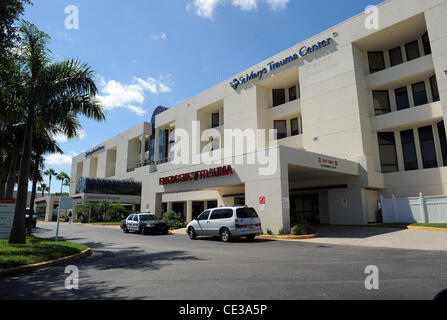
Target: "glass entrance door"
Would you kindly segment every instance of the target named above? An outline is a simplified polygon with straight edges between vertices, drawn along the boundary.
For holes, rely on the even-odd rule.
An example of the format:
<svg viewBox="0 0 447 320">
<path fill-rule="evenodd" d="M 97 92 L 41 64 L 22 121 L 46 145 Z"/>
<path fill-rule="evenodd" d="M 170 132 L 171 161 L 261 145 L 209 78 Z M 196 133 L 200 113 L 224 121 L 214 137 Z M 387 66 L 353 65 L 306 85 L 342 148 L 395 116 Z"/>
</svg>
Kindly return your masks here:
<svg viewBox="0 0 447 320">
<path fill-rule="evenodd" d="M 291 225 L 292 227 L 304 218 L 310 223 L 315 224 L 320 224 L 319 203 L 319 197 L 317 193 L 312 195 L 291 196 L 291 208 L 290 212 L 291 216 Z"/>
</svg>

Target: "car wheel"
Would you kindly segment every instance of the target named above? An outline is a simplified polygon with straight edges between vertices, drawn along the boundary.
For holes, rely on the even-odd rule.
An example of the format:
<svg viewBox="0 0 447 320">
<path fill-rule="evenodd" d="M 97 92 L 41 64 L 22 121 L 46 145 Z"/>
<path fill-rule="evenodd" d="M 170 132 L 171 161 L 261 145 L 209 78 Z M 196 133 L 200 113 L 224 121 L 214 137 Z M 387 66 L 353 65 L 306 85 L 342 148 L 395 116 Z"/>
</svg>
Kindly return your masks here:
<svg viewBox="0 0 447 320">
<path fill-rule="evenodd" d="M 190 239 L 193 240 L 194 240 L 198 237 L 197 236 L 193 227 L 190 227 L 188 230 L 188 234 Z"/>
<path fill-rule="evenodd" d="M 164 235 L 168 235 L 169 233 L 169 229 L 165 229 L 163 232 Z"/>
<path fill-rule="evenodd" d="M 129 233 L 129 231 L 127 227 L 128 226 L 124 226 L 123 231 L 125 233 Z"/>
<path fill-rule="evenodd" d="M 229 230 L 225 228 L 223 228 L 220 232 L 220 237 L 223 242 L 229 242 L 231 239 L 231 234 Z"/>
<path fill-rule="evenodd" d="M 254 241 L 256 236 L 254 235 L 250 235 L 246 237 L 248 241 L 252 242 L 253 241 Z"/>
</svg>

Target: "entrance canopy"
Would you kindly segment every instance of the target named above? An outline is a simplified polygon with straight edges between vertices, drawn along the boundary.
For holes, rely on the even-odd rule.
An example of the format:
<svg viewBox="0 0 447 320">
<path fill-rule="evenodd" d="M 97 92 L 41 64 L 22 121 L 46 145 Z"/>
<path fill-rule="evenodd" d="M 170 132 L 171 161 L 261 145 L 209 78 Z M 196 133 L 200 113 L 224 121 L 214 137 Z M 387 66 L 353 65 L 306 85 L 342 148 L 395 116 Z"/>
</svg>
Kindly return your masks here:
<svg viewBox="0 0 447 320">
<path fill-rule="evenodd" d="M 299 149 L 290 148 L 285 146 L 280 146 L 281 158 L 281 165 L 287 165 L 290 180 L 308 181 L 309 180 L 317 180 L 351 176 L 352 177 L 359 176 L 360 172 L 359 163 L 326 155 L 315 153 Z"/>
</svg>

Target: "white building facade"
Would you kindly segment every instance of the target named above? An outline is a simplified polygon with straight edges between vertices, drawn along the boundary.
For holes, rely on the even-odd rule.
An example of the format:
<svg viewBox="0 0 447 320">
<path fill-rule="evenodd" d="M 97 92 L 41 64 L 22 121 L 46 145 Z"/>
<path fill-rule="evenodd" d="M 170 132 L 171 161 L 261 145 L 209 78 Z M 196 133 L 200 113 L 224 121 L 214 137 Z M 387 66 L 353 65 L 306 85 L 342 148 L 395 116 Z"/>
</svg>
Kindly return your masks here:
<svg viewBox="0 0 447 320">
<path fill-rule="evenodd" d="M 447 14 L 447 0 L 389 0 L 369 13 L 361 14 L 292 47 L 169 109 L 157 109 L 150 123 L 144 123 L 92 149 L 93 153 L 73 158 L 71 195 L 77 198 L 76 184 L 81 177 L 109 178 L 142 182 L 140 209 L 158 214 L 170 209 L 180 212 L 190 221 L 207 208 L 242 204 L 254 207 L 258 212 L 265 227 L 277 232 L 281 227 L 287 232 L 302 215 L 314 223 L 337 224 L 365 224 L 379 221 L 378 204 L 380 195 L 390 198 L 392 194 L 402 197 L 418 196 L 421 192 L 426 196 L 447 195 L 447 139 L 443 122 L 447 112 L 447 30 L 442 20 Z M 189 146 L 188 150 L 175 148 L 181 142 Z M 238 129 L 244 139 L 233 139 L 229 132 L 237 137 Z M 379 18 L 377 28 L 371 21 Z M 273 136 L 268 130 L 277 130 Z"/>
</svg>

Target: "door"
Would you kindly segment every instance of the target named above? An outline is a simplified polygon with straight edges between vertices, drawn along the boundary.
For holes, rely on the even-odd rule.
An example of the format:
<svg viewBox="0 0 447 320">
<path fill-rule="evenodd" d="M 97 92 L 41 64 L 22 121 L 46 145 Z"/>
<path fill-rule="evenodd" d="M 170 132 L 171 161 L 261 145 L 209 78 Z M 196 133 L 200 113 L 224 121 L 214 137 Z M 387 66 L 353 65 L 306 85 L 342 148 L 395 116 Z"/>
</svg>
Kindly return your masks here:
<svg viewBox="0 0 447 320">
<path fill-rule="evenodd" d="M 291 225 L 292 227 L 304 219 L 313 224 L 320 224 L 319 201 L 319 194 L 313 194 L 311 195 L 304 195 L 292 197 L 291 209 L 290 214 L 291 212 Z"/>
<path fill-rule="evenodd" d="M 210 210 L 206 210 L 197 217 L 196 220 L 197 222 L 196 235 L 201 236 L 207 236 L 206 231 L 208 227 L 209 220 Z"/>
<path fill-rule="evenodd" d="M 220 236 L 220 231 L 222 227 L 226 227 L 230 230 L 232 227 L 232 223 L 234 222 L 232 218 L 233 216 L 233 209 L 215 209 L 217 210 L 213 210 L 209 219 L 208 228 L 208 234 L 211 236 Z"/>
<path fill-rule="evenodd" d="M 192 219 L 194 219 L 196 218 L 205 210 L 204 205 L 204 201 L 196 201 L 192 202 Z"/>
</svg>

